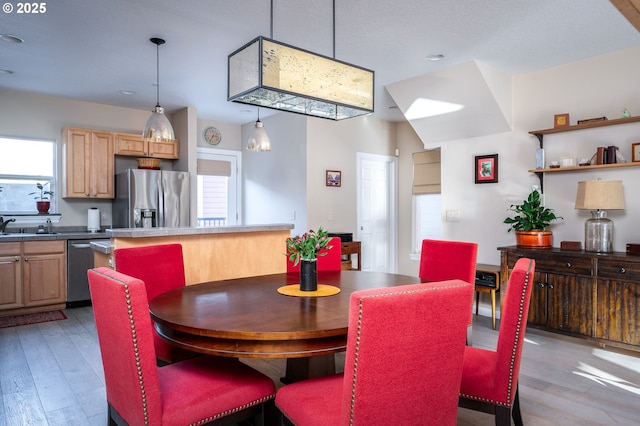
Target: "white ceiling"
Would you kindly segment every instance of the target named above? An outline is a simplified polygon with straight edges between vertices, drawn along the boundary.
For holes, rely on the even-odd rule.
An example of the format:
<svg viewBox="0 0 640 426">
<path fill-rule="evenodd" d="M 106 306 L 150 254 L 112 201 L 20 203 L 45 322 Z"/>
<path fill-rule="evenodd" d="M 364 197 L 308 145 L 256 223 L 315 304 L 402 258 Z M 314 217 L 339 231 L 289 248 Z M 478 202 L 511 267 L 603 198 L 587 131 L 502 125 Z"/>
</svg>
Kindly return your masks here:
<svg viewBox="0 0 640 426">
<path fill-rule="evenodd" d="M 0 13 L 0 34 L 12 34 L 25 40 L 21 45 L 0 41 L 0 69 L 12 70 L 14 74 L 0 74 L 0 87 L 131 108 L 151 110 L 155 104 L 156 50 L 149 37 L 162 37 L 168 42 L 160 48 L 160 102 L 169 112 L 188 106 L 195 107 L 199 118 L 243 124 L 255 120 L 257 108 L 228 102 L 226 98 L 227 55 L 259 35 L 270 37 L 270 0 L 65 0 L 46 2 L 47 11 L 39 15 Z M 375 116 L 393 120 L 403 118 L 384 88 L 388 84 L 437 71 L 476 59 L 510 75 L 533 71 L 639 45 L 640 33 L 606 0 L 336 0 L 335 58 L 374 70 L 376 82 Z M 273 39 L 327 56 L 333 56 L 332 0 L 273 0 Z M 424 59 L 431 53 L 443 53 L 447 57 L 438 63 Z M 122 95 L 121 90 L 135 91 L 134 95 Z"/>
</svg>

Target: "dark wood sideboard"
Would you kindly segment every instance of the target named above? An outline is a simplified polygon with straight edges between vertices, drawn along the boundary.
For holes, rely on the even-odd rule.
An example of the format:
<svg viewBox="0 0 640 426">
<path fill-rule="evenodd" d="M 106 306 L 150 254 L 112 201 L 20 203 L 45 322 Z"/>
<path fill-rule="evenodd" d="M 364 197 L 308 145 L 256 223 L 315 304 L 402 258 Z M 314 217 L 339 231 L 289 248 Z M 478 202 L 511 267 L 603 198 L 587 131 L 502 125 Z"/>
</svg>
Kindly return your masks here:
<svg viewBox="0 0 640 426">
<path fill-rule="evenodd" d="M 501 275 L 504 285 L 517 259 L 524 257 L 535 259 L 536 268 L 527 325 L 569 335 L 579 337 L 598 342 L 602 345 L 610 345 L 640 351 L 640 257 L 619 252 L 602 254 L 580 251 L 571 251 L 556 249 L 525 249 L 512 246 L 498 248 L 501 253 Z"/>
</svg>

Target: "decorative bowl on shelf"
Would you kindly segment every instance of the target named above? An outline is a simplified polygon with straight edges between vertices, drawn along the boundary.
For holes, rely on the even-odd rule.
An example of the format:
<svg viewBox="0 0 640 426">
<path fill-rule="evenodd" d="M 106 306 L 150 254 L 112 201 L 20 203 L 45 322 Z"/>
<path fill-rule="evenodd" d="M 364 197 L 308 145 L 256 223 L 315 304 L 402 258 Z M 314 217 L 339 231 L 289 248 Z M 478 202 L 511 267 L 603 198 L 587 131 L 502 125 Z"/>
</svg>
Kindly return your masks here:
<svg viewBox="0 0 640 426">
<path fill-rule="evenodd" d="M 138 158 L 137 160 L 139 169 L 149 169 L 156 170 L 160 169 L 160 164 L 161 160 L 160 159 L 150 158 Z"/>
</svg>

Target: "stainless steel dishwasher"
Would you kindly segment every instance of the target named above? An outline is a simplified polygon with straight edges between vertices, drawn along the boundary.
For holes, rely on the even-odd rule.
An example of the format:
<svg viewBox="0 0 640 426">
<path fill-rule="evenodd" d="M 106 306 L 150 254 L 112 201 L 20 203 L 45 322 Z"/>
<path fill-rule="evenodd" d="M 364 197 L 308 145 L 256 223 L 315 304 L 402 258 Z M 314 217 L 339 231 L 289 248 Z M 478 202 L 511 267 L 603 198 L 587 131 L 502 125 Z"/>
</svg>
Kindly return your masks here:
<svg viewBox="0 0 640 426">
<path fill-rule="evenodd" d="M 83 306 L 87 306 L 91 304 L 90 294 L 87 275 L 87 270 L 94 267 L 94 255 L 90 245 L 90 240 L 87 239 L 83 240 L 67 240 L 67 308 Z"/>
</svg>

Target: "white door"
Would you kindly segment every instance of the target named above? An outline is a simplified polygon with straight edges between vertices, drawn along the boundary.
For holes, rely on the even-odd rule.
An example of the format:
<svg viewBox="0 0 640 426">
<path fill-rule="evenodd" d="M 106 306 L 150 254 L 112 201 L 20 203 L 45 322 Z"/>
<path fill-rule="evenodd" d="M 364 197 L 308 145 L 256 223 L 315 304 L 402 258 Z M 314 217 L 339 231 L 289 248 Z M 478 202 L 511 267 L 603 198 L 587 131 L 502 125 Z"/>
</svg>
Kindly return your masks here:
<svg viewBox="0 0 640 426">
<path fill-rule="evenodd" d="M 397 268 L 396 254 L 397 250 L 397 201 L 396 193 L 397 171 L 397 157 L 358 153 L 357 160 L 358 177 L 357 188 L 357 238 L 362 244 L 362 270 L 388 272 L 396 272 Z"/>
</svg>

